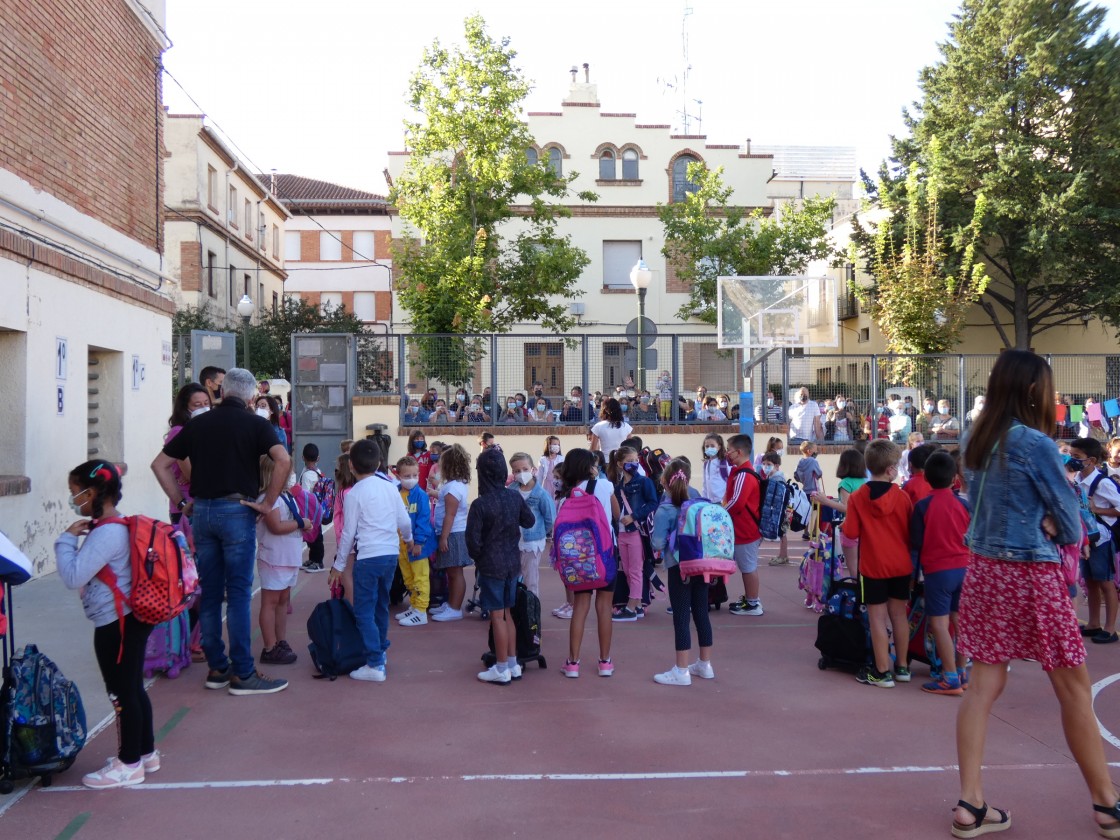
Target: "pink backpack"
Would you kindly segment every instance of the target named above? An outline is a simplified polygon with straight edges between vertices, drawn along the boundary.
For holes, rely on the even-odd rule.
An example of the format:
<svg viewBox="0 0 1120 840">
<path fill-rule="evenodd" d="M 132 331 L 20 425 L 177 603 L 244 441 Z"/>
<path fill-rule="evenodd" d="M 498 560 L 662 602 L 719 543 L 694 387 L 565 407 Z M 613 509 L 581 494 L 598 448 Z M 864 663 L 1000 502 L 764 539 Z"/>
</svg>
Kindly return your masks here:
<svg viewBox="0 0 1120 840">
<path fill-rule="evenodd" d="M 300 523 L 302 539 L 307 543 L 314 543 L 320 534 L 323 516 L 323 509 L 319 500 L 314 493 L 304 490 L 301 485 L 297 483 L 291 487 L 289 491 L 282 493 L 281 497 L 296 520 Z M 311 520 L 315 525 L 310 529 L 303 529 L 303 520 Z"/>
<path fill-rule="evenodd" d="M 601 503 L 594 495 L 595 479 L 587 483 L 587 491 L 573 489 L 570 496 L 561 503 L 554 526 L 551 563 L 560 575 L 566 588 L 572 592 L 603 588 L 615 578 L 616 566 L 612 533 Z"/>
</svg>

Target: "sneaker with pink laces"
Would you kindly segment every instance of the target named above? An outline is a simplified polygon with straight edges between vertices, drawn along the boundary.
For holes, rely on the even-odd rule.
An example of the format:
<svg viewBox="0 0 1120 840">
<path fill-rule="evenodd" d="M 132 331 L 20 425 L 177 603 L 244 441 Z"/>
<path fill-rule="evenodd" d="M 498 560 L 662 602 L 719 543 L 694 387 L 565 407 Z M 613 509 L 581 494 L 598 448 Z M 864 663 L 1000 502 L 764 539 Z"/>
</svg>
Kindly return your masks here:
<svg viewBox="0 0 1120 840">
<path fill-rule="evenodd" d="M 93 789 L 113 789 L 138 785 L 145 781 L 145 771 L 143 761 L 139 761 L 134 765 L 129 765 L 122 762 L 116 757 L 112 757 L 102 769 L 86 775 L 82 779 L 83 786 Z"/>
<path fill-rule="evenodd" d="M 611 659 L 605 659 L 607 660 L 600 659 L 598 662 L 598 675 L 601 677 L 609 677 L 613 675 L 614 669 L 614 665 Z"/>
<path fill-rule="evenodd" d="M 574 662 L 567 660 L 561 669 L 561 673 L 568 678 L 579 678 L 579 660 Z"/>
</svg>

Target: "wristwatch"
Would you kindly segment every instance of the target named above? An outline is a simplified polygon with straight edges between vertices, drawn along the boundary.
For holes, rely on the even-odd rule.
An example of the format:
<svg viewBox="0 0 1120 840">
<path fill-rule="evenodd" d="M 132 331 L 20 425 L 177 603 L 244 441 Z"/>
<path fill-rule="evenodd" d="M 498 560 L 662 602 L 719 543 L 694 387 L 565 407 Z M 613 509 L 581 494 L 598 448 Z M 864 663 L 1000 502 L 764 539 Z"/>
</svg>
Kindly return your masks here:
<svg viewBox="0 0 1120 840">
<path fill-rule="evenodd" d="M 189 501 L 185 498 L 183 498 L 177 503 L 176 507 L 178 511 L 182 511 L 187 505 Z"/>
</svg>

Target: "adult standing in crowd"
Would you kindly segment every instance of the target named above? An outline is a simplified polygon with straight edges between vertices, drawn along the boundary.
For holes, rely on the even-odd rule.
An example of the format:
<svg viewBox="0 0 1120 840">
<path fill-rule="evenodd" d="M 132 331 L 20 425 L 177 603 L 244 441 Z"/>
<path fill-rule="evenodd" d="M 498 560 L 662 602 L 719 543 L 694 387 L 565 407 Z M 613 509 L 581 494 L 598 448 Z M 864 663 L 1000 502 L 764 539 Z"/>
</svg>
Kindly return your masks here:
<svg viewBox="0 0 1120 840">
<path fill-rule="evenodd" d="M 632 433 L 632 428 L 624 418 L 620 402 L 612 397 L 604 400 L 600 416 L 600 420 L 591 427 L 590 433 L 591 451 L 601 451 L 609 463 L 612 454 Z"/>
<path fill-rule="evenodd" d="M 211 406 L 210 399 L 206 388 L 197 383 L 189 383 L 179 389 L 173 404 L 173 410 L 169 420 L 169 428 L 164 438 L 165 444 L 175 438 L 185 425 L 193 418 L 209 411 Z M 172 470 L 180 495 L 189 502 L 191 498 L 190 489 L 190 464 L 189 459 L 173 461 Z M 178 523 L 182 515 L 175 505 L 169 505 L 170 520 L 174 523 Z"/>
<path fill-rule="evenodd" d="M 809 399 L 809 393 L 807 387 L 802 387 L 798 393 L 797 399 L 792 403 L 788 413 L 789 417 L 789 444 L 798 444 L 806 440 L 823 440 L 823 433 L 819 404 Z"/>
<path fill-rule="evenodd" d="M 1099 832 L 1105 837 L 1120 837 L 1120 803 L 1111 780 L 1092 706 L 1091 686 L 1075 607 L 1066 587 L 1057 546 L 1078 544 L 1082 532 L 1077 499 L 1070 491 L 1060 457 L 1050 438 L 1055 422 L 1051 369 L 1044 359 L 1027 351 L 1009 350 L 999 355 L 988 380 L 986 408 L 971 429 L 964 456 L 974 510 L 967 539 L 972 554 L 960 601 L 958 651 L 974 661 L 957 720 L 957 744 L 961 794 L 954 814 L 953 835 L 969 837 L 1009 828 L 1010 814 L 987 806 L 980 778 L 990 712 L 1006 685 L 1010 660 L 1036 660 L 1047 674 L 1060 705 L 1065 739 L 1089 789 Z"/>
<path fill-rule="evenodd" d="M 257 513 L 271 510 L 289 476 L 291 460 L 270 422 L 247 409 L 257 388 L 252 372 L 234 367 L 224 376 L 222 403 L 213 410 L 192 419 L 152 462 L 153 472 L 175 509 L 191 516 L 201 585 L 200 620 L 203 648 L 210 668 L 205 685 L 211 689 L 228 688 L 232 695 L 275 693 L 287 687 L 287 681 L 269 679 L 256 671 L 251 648 L 251 602 L 255 563 Z M 175 461 L 190 458 L 192 503 L 183 496 L 172 469 Z M 267 453 L 274 462 L 273 476 L 260 505 L 253 502 L 260 493 L 259 458 Z M 227 620 L 230 648 L 228 659 L 222 637 L 222 598 L 227 602 Z"/>
<path fill-rule="evenodd" d="M 226 374 L 225 370 L 221 368 L 213 366 L 207 366 L 202 369 L 199 374 L 199 382 L 207 391 L 210 398 L 211 406 L 215 406 L 221 402 L 223 382 Z"/>
</svg>

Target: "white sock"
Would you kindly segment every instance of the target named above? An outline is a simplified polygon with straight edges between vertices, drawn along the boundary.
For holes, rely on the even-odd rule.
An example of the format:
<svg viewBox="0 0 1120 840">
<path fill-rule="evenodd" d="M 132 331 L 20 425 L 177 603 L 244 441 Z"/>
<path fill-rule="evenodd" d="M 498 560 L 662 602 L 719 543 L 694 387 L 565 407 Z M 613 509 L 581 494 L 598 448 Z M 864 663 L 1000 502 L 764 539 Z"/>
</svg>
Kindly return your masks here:
<svg viewBox="0 0 1120 840">
<path fill-rule="evenodd" d="M 674 666 L 674 672 L 679 675 L 682 675 L 688 672 L 687 667 Z"/>
<path fill-rule="evenodd" d="M 507 657 L 507 666 L 511 668 L 518 664 L 516 656 Z"/>
<path fill-rule="evenodd" d="M 509 668 L 508 664 L 504 662 L 498 661 L 496 664 L 497 671 L 500 673 L 504 673 L 508 672 Z"/>
</svg>

